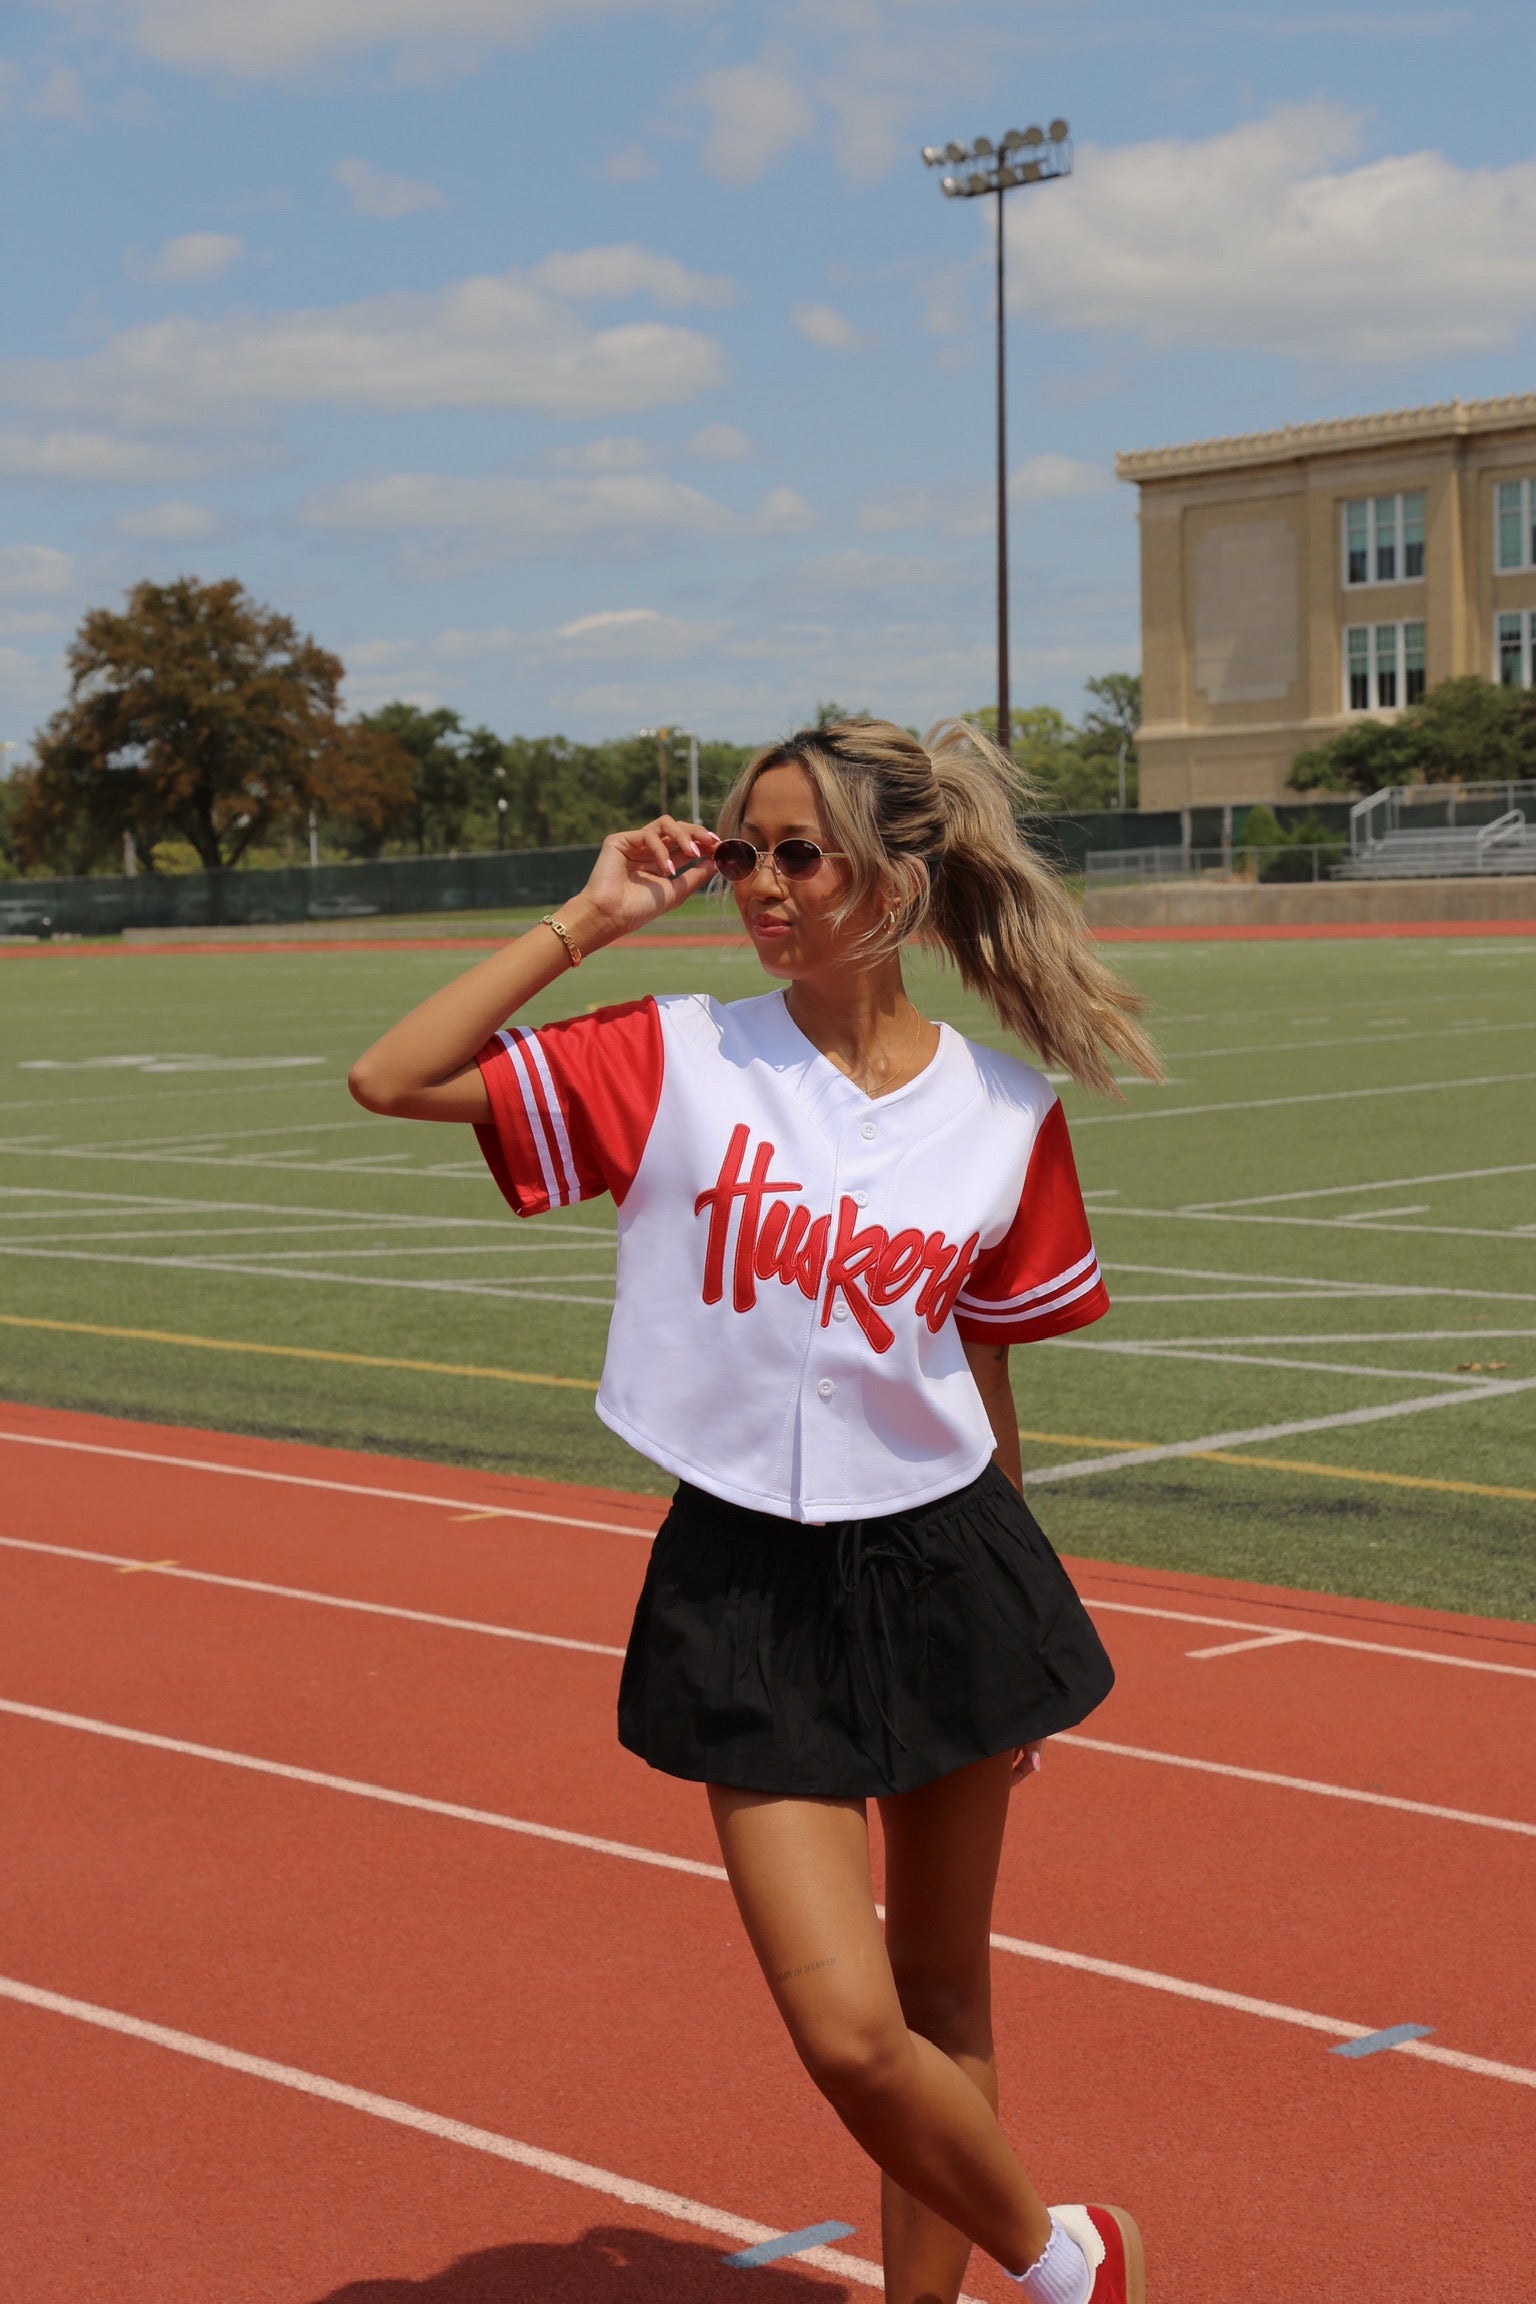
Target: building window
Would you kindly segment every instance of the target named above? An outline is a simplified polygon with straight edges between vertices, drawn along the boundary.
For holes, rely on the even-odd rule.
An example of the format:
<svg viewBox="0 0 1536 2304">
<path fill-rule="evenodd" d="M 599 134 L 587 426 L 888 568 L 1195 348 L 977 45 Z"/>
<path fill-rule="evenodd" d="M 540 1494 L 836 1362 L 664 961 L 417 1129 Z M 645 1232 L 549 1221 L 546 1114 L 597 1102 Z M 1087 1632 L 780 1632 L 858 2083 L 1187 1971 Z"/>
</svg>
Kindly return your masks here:
<svg viewBox="0 0 1536 2304">
<path fill-rule="evenodd" d="M 1352 627 L 1346 632 L 1348 671 L 1348 708 L 1353 711 L 1369 710 L 1371 702 L 1370 653 L 1370 633 L 1367 627 Z"/>
<path fill-rule="evenodd" d="M 1407 493 L 1347 501 L 1343 506 L 1344 581 L 1347 586 L 1394 583 L 1422 579 L 1424 572 L 1425 528 L 1425 498 L 1422 490 Z"/>
<path fill-rule="evenodd" d="M 1536 566 L 1536 481 L 1526 479 L 1497 484 L 1494 491 L 1495 529 L 1495 567 L 1498 572 L 1510 572 Z"/>
<path fill-rule="evenodd" d="M 1425 625 L 1421 619 L 1402 622 L 1346 627 L 1344 637 L 1346 709 L 1352 712 L 1394 709 L 1419 702 L 1425 693 Z"/>
<path fill-rule="evenodd" d="M 1496 619 L 1495 678 L 1504 687 L 1531 687 L 1536 684 L 1536 612 L 1528 613 L 1500 613 Z"/>
</svg>

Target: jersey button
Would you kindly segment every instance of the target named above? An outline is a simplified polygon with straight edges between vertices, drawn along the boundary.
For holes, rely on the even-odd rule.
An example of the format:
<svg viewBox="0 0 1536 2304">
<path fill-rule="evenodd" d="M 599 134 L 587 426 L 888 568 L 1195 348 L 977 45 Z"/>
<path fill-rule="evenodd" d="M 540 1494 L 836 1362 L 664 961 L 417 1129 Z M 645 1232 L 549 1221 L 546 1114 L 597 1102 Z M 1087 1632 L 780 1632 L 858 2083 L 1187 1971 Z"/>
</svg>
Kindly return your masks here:
<svg viewBox="0 0 1536 2304">
<path fill-rule="evenodd" d="M 877 1125 L 873 1121 L 867 1120 L 860 1127 L 860 1135 L 866 1141 L 873 1141 L 878 1133 Z"/>
<path fill-rule="evenodd" d="M 868 1204 L 868 1193 L 863 1191 L 855 1191 L 851 1196 L 856 1206 L 862 1209 Z M 837 1309 L 841 1315 L 846 1315 L 846 1306 L 840 1304 Z"/>
<path fill-rule="evenodd" d="M 849 1317 L 849 1306 L 844 1302 L 840 1300 L 834 1304 L 832 1317 L 841 1322 Z"/>
<path fill-rule="evenodd" d="M 824 1400 L 830 1398 L 835 1390 L 835 1384 L 831 1378 L 823 1378 L 817 1385 L 818 1395 Z"/>
</svg>

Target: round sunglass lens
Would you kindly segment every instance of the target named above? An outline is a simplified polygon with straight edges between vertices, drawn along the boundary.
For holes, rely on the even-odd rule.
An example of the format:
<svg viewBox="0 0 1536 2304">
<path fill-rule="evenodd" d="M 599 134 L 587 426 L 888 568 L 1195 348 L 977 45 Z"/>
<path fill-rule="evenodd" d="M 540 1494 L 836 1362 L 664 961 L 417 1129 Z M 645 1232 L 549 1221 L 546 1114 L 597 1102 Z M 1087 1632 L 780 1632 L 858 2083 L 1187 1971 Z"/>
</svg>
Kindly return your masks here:
<svg viewBox="0 0 1536 2304">
<path fill-rule="evenodd" d="M 815 842 L 801 838 L 791 838 L 780 843 L 774 851 L 775 862 L 787 878 L 805 877 L 815 870 L 822 859 L 822 852 Z"/>
<path fill-rule="evenodd" d="M 739 840 L 725 840 L 717 847 L 712 860 L 716 870 L 731 883 L 746 879 L 756 868 L 757 853 L 752 844 Z"/>
</svg>

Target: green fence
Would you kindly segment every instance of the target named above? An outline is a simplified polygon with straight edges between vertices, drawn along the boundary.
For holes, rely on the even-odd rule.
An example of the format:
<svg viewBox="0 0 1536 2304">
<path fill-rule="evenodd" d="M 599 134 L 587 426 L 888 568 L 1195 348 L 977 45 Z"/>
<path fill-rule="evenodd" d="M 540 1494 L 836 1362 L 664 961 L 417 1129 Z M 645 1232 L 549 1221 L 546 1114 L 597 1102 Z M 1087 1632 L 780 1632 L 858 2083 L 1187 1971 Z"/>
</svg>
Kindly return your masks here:
<svg viewBox="0 0 1536 2304">
<path fill-rule="evenodd" d="M 228 872 L 0 881 L 0 935 L 107 935 L 136 930 L 337 922 L 367 918 L 554 905 L 580 890 L 599 851 L 591 846 Z M 1088 852 L 1217 847 L 1222 841 L 1222 809 L 1203 806 L 1186 811 L 1111 811 L 1038 820 L 1031 836 L 1066 871 L 1082 875 Z M 1347 831 L 1348 803 L 1316 807 L 1278 807 L 1280 820 L 1314 814 Z M 1233 837 L 1240 837 L 1247 808 L 1232 809 Z"/>
<path fill-rule="evenodd" d="M 229 872 L 0 882 L 0 935 L 108 935 L 133 930 L 338 922 L 405 914 L 442 913 L 558 904 L 582 888 L 599 851 L 591 845 L 569 848 Z"/>
</svg>

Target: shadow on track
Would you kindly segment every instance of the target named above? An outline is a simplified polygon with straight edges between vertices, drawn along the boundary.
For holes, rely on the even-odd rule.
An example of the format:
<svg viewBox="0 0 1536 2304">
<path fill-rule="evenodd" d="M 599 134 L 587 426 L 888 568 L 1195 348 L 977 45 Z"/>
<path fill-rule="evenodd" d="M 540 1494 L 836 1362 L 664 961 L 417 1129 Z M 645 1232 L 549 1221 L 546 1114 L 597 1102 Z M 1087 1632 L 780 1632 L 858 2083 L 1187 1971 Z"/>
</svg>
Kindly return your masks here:
<svg viewBox="0 0 1536 2304">
<path fill-rule="evenodd" d="M 421 2280 L 386 2278 L 354 2281 L 318 2300 L 315 2304 L 738 2304 L 850 2304 L 851 2291 L 782 2264 L 745 2271 L 723 2265 L 720 2254 L 728 2245 L 685 2243 L 643 2231 L 604 2226 L 593 2228 L 571 2243 L 512 2243 L 474 2253 Z"/>
</svg>

